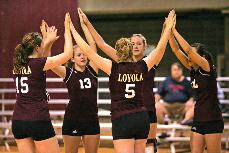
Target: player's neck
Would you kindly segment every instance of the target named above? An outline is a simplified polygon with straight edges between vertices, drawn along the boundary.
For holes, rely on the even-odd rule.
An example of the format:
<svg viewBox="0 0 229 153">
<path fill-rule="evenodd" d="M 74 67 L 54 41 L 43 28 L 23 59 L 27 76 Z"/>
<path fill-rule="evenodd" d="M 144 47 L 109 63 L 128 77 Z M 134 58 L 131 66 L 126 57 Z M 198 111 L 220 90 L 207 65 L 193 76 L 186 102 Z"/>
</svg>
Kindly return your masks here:
<svg viewBox="0 0 229 153">
<path fill-rule="evenodd" d="M 86 66 L 80 66 L 76 64 L 74 66 L 77 71 L 83 72 L 85 70 Z"/>
<path fill-rule="evenodd" d="M 139 54 L 141 55 L 133 56 L 134 63 L 135 62 L 140 61 L 144 56 L 144 54 Z"/>
</svg>

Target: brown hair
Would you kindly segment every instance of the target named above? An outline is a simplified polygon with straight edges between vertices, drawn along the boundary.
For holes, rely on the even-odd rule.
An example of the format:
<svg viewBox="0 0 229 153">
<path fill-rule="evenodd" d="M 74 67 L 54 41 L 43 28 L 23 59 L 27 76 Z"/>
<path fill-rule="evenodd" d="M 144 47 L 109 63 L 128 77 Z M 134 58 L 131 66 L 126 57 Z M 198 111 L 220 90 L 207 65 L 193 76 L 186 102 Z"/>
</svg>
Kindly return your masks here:
<svg viewBox="0 0 229 153">
<path fill-rule="evenodd" d="M 137 36 L 141 38 L 145 47 L 147 46 L 147 41 L 145 37 L 141 34 L 133 34 L 131 37 L 131 38 Z"/>
<path fill-rule="evenodd" d="M 132 55 L 133 53 L 132 54 L 133 45 L 130 40 L 129 38 L 121 38 L 116 42 L 115 46 L 116 52 L 117 50 L 116 54 L 118 57 L 118 61 L 121 62 L 125 62 L 130 60 L 133 61 Z"/>
<path fill-rule="evenodd" d="M 211 69 L 212 67 L 213 72 L 214 70 L 214 74 L 215 78 L 217 76 L 216 72 L 216 68 L 214 64 L 214 60 L 212 54 L 209 52 L 207 47 L 205 47 L 207 46 L 201 43 L 194 43 L 192 44 L 191 45 L 191 46 L 196 48 L 198 54 L 202 57 L 204 57 L 208 62 Z"/>
<path fill-rule="evenodd" d="M 28 33 L 25 35 L 24 36 L 21 43 L 17 45 L 14 51 L 13 63 L 13 67 L 14 71 L 19 71 L 22 66 L 28 62 L 28 56 L 30 56 L 33 52 L 35 48 L 41 45 L 42 39 L 41 35 L 37 32 L 30 32 L 32 33 Z"/>
</svg>

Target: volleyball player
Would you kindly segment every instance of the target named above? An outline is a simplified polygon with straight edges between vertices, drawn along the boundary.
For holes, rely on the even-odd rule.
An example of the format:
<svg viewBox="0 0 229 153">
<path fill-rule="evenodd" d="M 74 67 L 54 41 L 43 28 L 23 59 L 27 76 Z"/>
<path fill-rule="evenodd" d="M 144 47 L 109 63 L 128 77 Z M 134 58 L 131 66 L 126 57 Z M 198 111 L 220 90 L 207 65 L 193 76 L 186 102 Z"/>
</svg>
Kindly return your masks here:
<svg viewBox="0 0 229 153">
<path fill-rule="evenodd" d="M 13 63 L 13 70 L 14 78 L 16 85 L 16 103 L 14 109 L 12 120 L 12 131 L 14 136 L 20 153 L 34 153 L 38 151 L 40 153 L 58 153 L 60 152 L 58 143 L 50 118 L 48 105 L 46 95 L 46 72 L 44 71 L 51 69 L 68 61 L 72 56 L 72 40 L 70 30 L 70 15 L 67 13 L 65 16 L 65 43 L 64 52 L 58 55 L 52 57 L 44 58 L 39 58 L 39 52 L 41 52 L 41 47 L 42 38 L 40 34 L 36 32 L 29 33 L 24 36 L 21 43 L 16 46 L 14 54 Z M 47 33 L 47 39 L 52 39 L 52 37 L 56 37 L 57 30 L 55 28 Z"/>
<path fill-rule="evenodd" d="M 154 79 L 156 71 L 156 69 L 162 58 L 162 56 L 160 56 L 157 62 L 154 67 L 149 70 L 145 79 L 144 84 L 144 88 L 143 86 L 144 92 L 143 90 L 144 96 L 144 105 L 147 109 L 150 121 L 150 128 L 147 140 L 146 149 L 145 153 L 156 153 L 157 151 L 157 143 L 156 136 L 157 124 L 157 120 L 155 104 L 155 99 L 153 90 L 154 86 Z M 133 44 L 133 58 L 135 62 L 142 60 L 144 57 L 144 52 L 147 46 L 146 38 L 141 34 L 133 34 L 131 37 L 131 41 Z"/>
<path fill-rule="evenodd" d="M 192 153 L 200 153 L 204 152 L 205 147 L 207 147 L 207 153 L 221 153 L 221 139 L 224 127 L 224 123 L 223 121 L 222 114 L 219 107 L 219 101 L 217 97 L 217 88 L 216 71 L 211 53 L 209 52 L 203 44 L 199 43 L 195 43 L 191 45 L 180 35 L 176 29 L 174 24 L 172 31 L 172 35 L 169 41 L 173 52 L 185 67 L 190 70 L 191 84 L 192 88 L 196 91 L 197 98 L 194 111 L 194 122 L 191 131 L 192 131 L 191 136 L 191 147 Z M 183 50 L 182 52 L 176 41 L 176 39 L 182 48 Z"/>
<path fill-rule="evenodd" d="M 149 129 L 149 117 L 146 109 L 143 103 L 143 86 L 144 80 L 148 72 L 157 62 L 160 56 L 162 57 L 165 51 L 166 45 L 168 41 L 173 23 L 173 19 L 175 12 L 171 11 L 168 16 L 166 23 L 166 27 L 164 32 L 154 52 L 153 52 L 147 57 L 137 62 L 133 62 L 132 50 L 133 48 L 132 42 L 126 38 L 122 38 L 117 41 L 115 47 L 115 51 L 117 54 L 118 60 L 117 58 L 118 63 L 112 61 L 107 59 L 103 58 L 94 52 L 80 36 L 75 29 L 73 25 L 71 25 L 71 30 L 74 38 L 77 43 L 82 50 L 87 56 L 91 60 L 102 70 L 109 75 L 111 98 L 111 108 L 112 130 L 113 140 L 115 151 L 118 153 L 144 153 L 145 151 L 146 139 L 148 135 Z M 82 13 L 80 8 L 78 11 L 80 16 Z"/>
<path fill-rule="evenodd" d="M 145 80 L 144 81 L 144 104 L 148 111 L 149 116 L 150 120 L 150 130 L 149 135 L 147 141 L 147 145 L 146 152 L 157 152 L 156 130 L 157 126 L 157 119 L 155 105 L 155 100 L 153 91 L 154 83 L 155 71 L 160 61 L 159 59 L 157 64 L 149 71 Z M 117 62 L 117 59 L 116 50 L 109 46 L 104 40 L 98 33 L 88 19 L 86 15 L 82 12 L 81 15 L 83 19 L 84 23 L 87 27 L 98 45 L 99 48 L 103 51 L 111 58 L 115 61 Z M 144 57 L 144 52 L 147 46 L 147 42 L 145 37 L 141 34 L 133 34 L 131 37 L 131 41 L 133 44 L 133 61 L 136 62 L 142 60 Z"/>
<path fill-rule="evenodd" d="M 51 70 L 55 73 L 60 77 L 63 78 L 65 83 L 67 87 L 70 100 L 65 110 L 62 132 L 64 143 L 66 153 L 77 153 L 81 140 L 82 139 L 86 153 L 96 153 L 99 145 L 100 129 L 98 117 L 97 97 L 98 79 L 98 69 L 92 61 L 88 61 L 88 59 L 77 45 L 75 45 L 73 51 L 73 58 L 67 62 L 67 66 L 59 66 Z M 87 28 L 83 24 L 81 26 L 86 36 L 86 38 L 89 43 L 91 48 L 96 52 L 96 45 L 94 41 Z M 45 43 L 44 48 L 49 51 L 53 43 L 56 39 L 54 39 L 47 42 L 46 40 Z M 41 30 L 45 38 L 45 30 Z M 47 56 L 49 54 L 46 52 Z M 47 25 L 47 23 L 43 23 Z"/>
</svg>

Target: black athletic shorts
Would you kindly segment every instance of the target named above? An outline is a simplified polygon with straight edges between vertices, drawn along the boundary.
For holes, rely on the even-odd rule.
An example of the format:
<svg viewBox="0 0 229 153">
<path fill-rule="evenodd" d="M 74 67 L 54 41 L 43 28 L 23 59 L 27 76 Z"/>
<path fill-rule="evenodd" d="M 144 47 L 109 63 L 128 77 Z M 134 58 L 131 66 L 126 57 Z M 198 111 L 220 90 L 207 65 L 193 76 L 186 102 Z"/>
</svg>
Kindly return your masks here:
<svg viewBox="0 0 229 153">
<path fill-rule="evenodd" d="M 95 135 L 100 134 L 100 127 L 98 119 L 97 121 L 87 122 L 81 122 L 70 120 L 66 120 L 65 118 L 63 122 L 62 133 L 63 135 L 76 136 L 91 135 Z"/>
<path fill-rule="evenodd" d="M 125 115 L 120 117 L 120 118 L 113 120 L 112 121 L 112 130 L 113 140 L 122 139 L 146 139 L 148 136 L 150 125 L 149 117 L 148 112 L 137 112 L 139 113 L 134 113 Z"/>
<path fill-rule="evenodd" d="M 46 140 L 47 139 L 51 138 L 55 136 L 55 132 L 53 127 L 51 121 L 25 121 L 13 120 L 12 123 L 12 130 L 13 134 L 16 139 L 20 139 L 29 138 L 29 137 L 36 141 Z"/>
<path fill-rule="evenodd" d="M 222 120 L 218 120 L 218 121 L 200 122 L 194 121 L 192 126 L 191 131 L 204 135 L 207 134 L 219 133 L 223 133 L 224 127 L 224 122 Z"/>
<path fill-rule="evenodd" d="M 156 112 L 150 111 L 148 111 L 149 119 L 150 119 L 150 123 L 157 123 L 157 119 Z"/>
</svg>

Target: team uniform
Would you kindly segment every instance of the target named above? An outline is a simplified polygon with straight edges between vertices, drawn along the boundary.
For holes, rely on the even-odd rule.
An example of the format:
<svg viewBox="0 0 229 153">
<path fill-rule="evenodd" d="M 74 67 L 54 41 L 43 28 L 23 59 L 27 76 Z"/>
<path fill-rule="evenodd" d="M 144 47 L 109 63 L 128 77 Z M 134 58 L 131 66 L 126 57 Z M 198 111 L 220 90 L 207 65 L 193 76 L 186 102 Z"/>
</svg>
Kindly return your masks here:
<svg viewBox="0 0 229 153">
<path fill-rule="evenodd" d="M 22 139 L 30 137 L 34 140 L 38 141 L 47 139 L 55 136 L 55 134 L 50 118 L 49 110 L 46 93 L 46 73 L 43 69 L 47 58 L 30 58 L 27 64 L 23 65 L 22 69 L 17 72 L 13 71 L 15 83 L 16 83 L 16 103 L 14 109 L 12 120 L 12 131 L 16 139 Z"/>
<path fill-rule="evenodd" d="M 216 73 L 213 67 L 211 65 L 210 72 L 207 72 L 200 68 L 196 70 L 192 69 L 191 72 L 191 84 L 192 88 L 194 88 L 197 97 L 194 112 L 194 122 L 192 127 L 192 131 L 203 135 L 207 134 L 216 133 L 222 133 L 224 128 L 224 124 L 221 111 L 219 105 L 219 101 L 217 95 L 217 86 Z"/>
<path fill-rule="evenodd" d="M 97 97 L 97 93 L 98 83 L 97 74 L 90 65 L 88 65 L 83 72 L 78 71 L 72 68 L 66 68 L 66 77 L 64 78 L 64 82 L 65 82 L 67 87 L 70 100 L 65 110 L 65 112 L 62 130 L 62 134 L 65 135 L 76 136 L 91 135 L 95 135 L 100 134 L 100 129 L 98 117 Z"/>
<path fill-rule="evenodd" d="M 154 79 L 157 66 L 155 66 L 149 70 L 144 80 L 144 88 L 143 86 L 144 92 L 143 91 L 144 95 L 144 105 L 148 111 L 150 122 L 151 123 L 157 123 L 156 109 L 155 106 L 155 99 L 153 90 L 154 86 Z"/>
<path fill-rule="evenodd" d="M 150 122 L 148 114 L 143 102 L 143 88 L 144 80 L 148 71 L 146 63 L 142 60 L 136 63 L 128 62 L 116 63 L 112 63 L 111 73 L 109 77 L 109 85 L 111 96 L 111 110 L 112 130 L 113 140 L 122 139 L 145 139 L 148 137 L 149 127 Z"/>
</svg>

